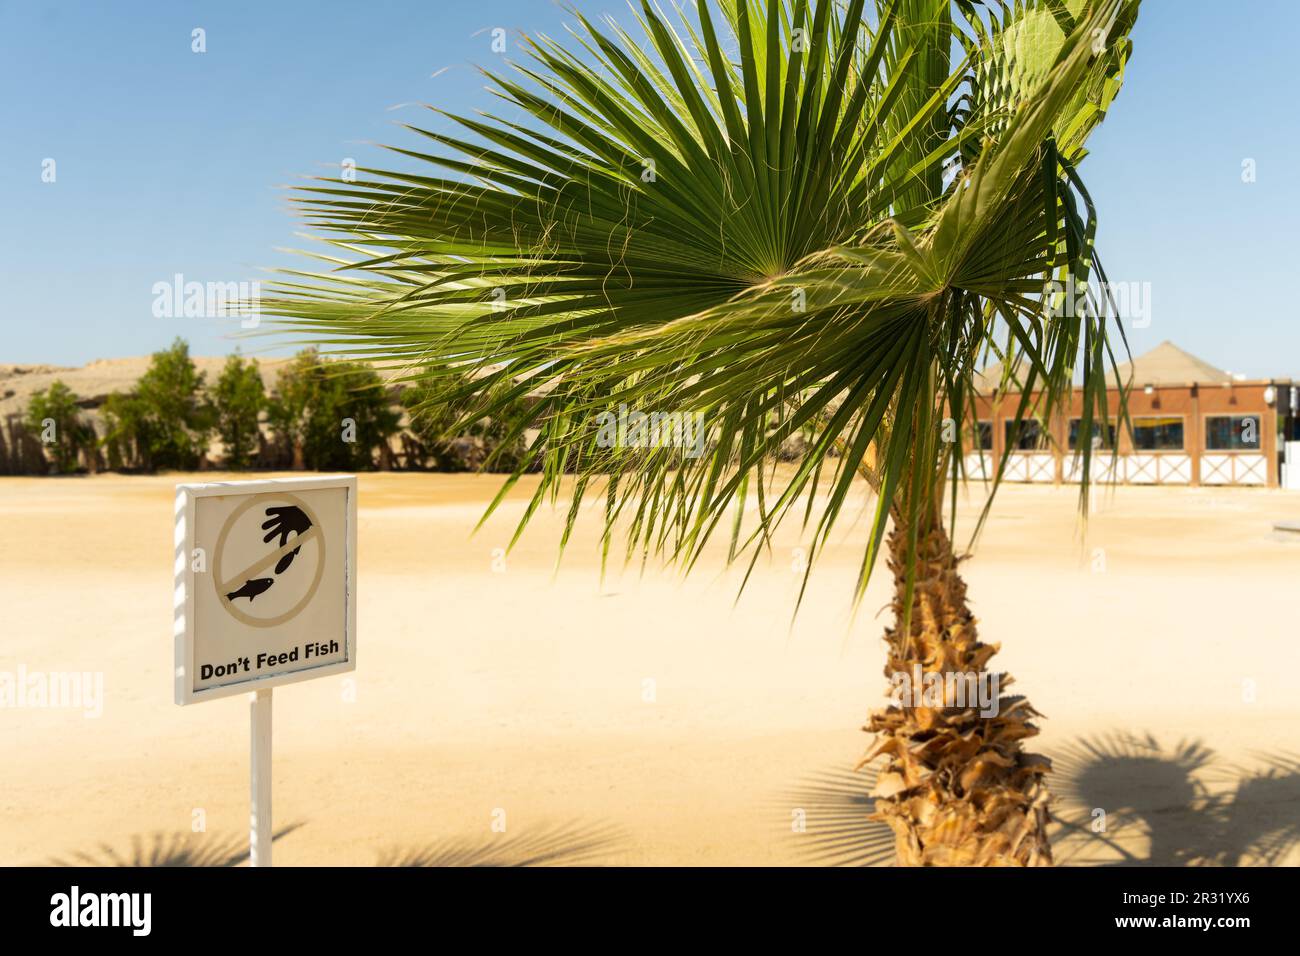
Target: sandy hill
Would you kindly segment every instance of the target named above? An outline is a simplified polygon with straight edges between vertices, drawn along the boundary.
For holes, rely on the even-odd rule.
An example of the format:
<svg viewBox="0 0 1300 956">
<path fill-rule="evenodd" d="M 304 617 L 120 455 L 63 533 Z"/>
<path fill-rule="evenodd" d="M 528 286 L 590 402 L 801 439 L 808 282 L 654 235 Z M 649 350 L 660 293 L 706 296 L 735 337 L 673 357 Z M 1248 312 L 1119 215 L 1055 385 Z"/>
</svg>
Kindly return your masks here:
<svg viewBox="0 0 1300 956">
<path fill-rule="evenodd" d="M 93 409 L 98 407 L 111 392 L 118 391 L 126 392 L 133 389 L 135 383 L 148 367 L 150 356 L 99 359 L 80 367 L 48 365 L 26 365 L 0 364 L 0 420 L 24 411 L 32 395 L 51 386 L 56 381 L 62 381 L 78 396 L 83 407 Z M 226 361 L 226 357 L 194 357 L 193 361 L 208 383 L 215 381 Z M 280 370 L 288 360 L 281 358 L 259 358 L 263 379 L 268 391 L 273 387 Z"/>
</svg>

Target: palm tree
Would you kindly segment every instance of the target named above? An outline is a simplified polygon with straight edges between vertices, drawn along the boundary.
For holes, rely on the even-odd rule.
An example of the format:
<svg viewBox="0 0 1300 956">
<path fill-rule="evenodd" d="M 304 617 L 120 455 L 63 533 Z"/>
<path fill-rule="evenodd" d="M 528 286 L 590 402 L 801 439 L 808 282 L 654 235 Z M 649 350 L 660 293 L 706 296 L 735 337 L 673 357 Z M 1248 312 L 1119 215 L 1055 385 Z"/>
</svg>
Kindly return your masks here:
<svg viewBox="0 0 1300 956">
<path fill-rule="evenodd" d="M 1105 280 L 1093 253 L 1094 207 L 1075 168 L 1121 83 L 1138 0 L 874 0 L 700 0 L 695 15 L 670 16 L 640 0 L 642 42 L 612 23 L 600 28 L 579 15 L 571 47 L 545 38 L 526 41 L 529 60 L 489 77 L 507 112 L 445 117 L 448 132 L 413 128 L 434 152 L 394 147 L 417 171 L 359 170 L 355 181 L 327 180 L 297 196 L 308 223 L 335 244 L 326 269 L 292 274 L 267 309 L 288 329 L 405 370 L 412 380 L 446 382 L 445 401 L 469 401 L 468 423 L 531 395 L 530 412 L 513 427 L 539 430 L 532 457 L 542 474 L 519 531 L 544 501 L 570 500 L 564 542 L 586 495 L 605 496 L 604 554 L 621 534 L 629 556 L 656 554 L 689 568 L 728 515 L 731 558 L 755 561 L 790 510 L 801 512 L 814 560 L 862 476 L 876 492 L 854 599 L 858 601 L 886 542 L 895 584 L 886 673 L 984 674 L 997 647 L 979 641 L 945 519 L 964 474 L 956 432 L 974 429 L 974 373 L 993 356 L 1019 399 L 1016 420 L 1050 417 L 1082 379 L 1084 434 L 1107 415 L 1104 368 L 1116 365 L 1104 297 L 1064 310 L 1048 282 L 1075 289 Z M 948 696 L 930 706 L 887 706 L 869 718 L 881 767 L 875 813 L 893 829 L 903 864 L 1048 864 L 1046 760 L 1023 751 L 1035 712 L 1023 698 L 1003 697 L 993 718 Z M 706 442 L 684 449 L 653 428 L 647 441 L 611 440 L 596 422 L 619 409 L 686 413 L 704 423 Z M 775 452 L 796 433 L 811 436 L 797 466 L 775 468 Z"/>
</svg>

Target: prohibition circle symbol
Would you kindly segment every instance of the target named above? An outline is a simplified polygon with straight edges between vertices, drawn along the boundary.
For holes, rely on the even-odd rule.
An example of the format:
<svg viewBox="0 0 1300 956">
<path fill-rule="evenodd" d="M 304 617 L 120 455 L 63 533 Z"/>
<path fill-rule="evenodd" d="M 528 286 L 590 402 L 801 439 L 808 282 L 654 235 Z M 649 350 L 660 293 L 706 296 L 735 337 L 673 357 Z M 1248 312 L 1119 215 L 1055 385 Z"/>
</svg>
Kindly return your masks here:
<svg viewBox="0 0 1300 956">
<path fill-rule="evenodd" d="M 213 560 L 214 572 L 212 577 L 219 602 L 232 617 L 249 626 L 263 628 L 279 626 L 296 617 L 312 600 L 322 579 L 325 563 L 326 545 L 318 517 L 306 502 L 292 494 L 274 492 L 249 498 L 236 508 L 226 520 L 219 534 Z M 269 552 L 236 574 L 222 578 L 222 560 L 228 535 L 240 518 L 254 507 L 269 502 L 288 503 L 301 511 L 310 520 L 310 527 L 305 531 L 291 535 L 282 546 Z M 230 596 L 243 585 L 254 583 L 259 574 L 270 568 L 287 555 L 313 540 L 317 543 L 315 570 L 310 584 L 301 599 L 289 610 L 270 618 L 260 618 L 237 607 Z"/>
</svg>

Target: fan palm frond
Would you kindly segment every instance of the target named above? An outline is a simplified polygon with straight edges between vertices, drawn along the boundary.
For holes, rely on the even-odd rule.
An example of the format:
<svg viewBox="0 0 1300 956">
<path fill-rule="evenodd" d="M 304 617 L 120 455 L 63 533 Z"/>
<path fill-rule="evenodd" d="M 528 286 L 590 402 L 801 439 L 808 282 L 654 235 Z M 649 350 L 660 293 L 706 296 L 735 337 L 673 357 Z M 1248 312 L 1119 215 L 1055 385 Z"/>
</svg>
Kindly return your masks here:
<svg viewBox="0 0 1300 956">
<path fill-rule="evenodd" d="M 386 364 L 469 405 L 468 422 L 532 396 L 531 412 L 513 424 L 518 433 L 540 431 L 533 448 L 542 477 L 523 524 L 541 503 L 571 496 L 566 541 L 585 495 L 605 495 L 606 549 L 623 521 L 628 550 L 693 563 L 720 523 L 729 528 L 732 555 L 758 554 L 775 526 L 801 501 L 815 559 L 859 474 L 867 474 L 880 492 L 856 588 L 859 598 L 872 571 L 891 506 L 917 518 L 960 473 L 962 456 L 940 437 L 945 417 L 973 427 L 974 375 L 989 354 L 998 355 L 1022 394 L 1018 416 L 1046 416 L 1067 401 L 1077 376 L 1084 386 L 1083 432 L 1108 414 L 1103 369 L 1116 363 L 1104 302 L 1093 298 L 1079 314 L 1054 315 L 1046 282 L 1096 279 L 1094 209 L 1076 169 L 1087 134 L 1103 116 L 1122 77 L 1137 0 L 1019 0 L 1015 3 L 926 0 L 698 0 L 694 16 L 640 0 L 637 18 L 645 40 L 575 13 L 574 43 L 532 38 L 527 61 L 488 77 L 507 110 L 470 117 L 444 114 L 440 129 L 409 128 L 427 144 L 391 147 L 418 170 L 361 169 L 355 182 L 331 180 L 302 188 L 297 200 L 309 226 L 334 242 L 323 269 L 287 275 L 263 310 L 320 344 Z M 672 441 L 610 441 L 600 422 L 619 407 L 701 421 L 705 440 L 689 450 Z M 781 443 L 800 430 L 812 436 L 800 465 L 778 476 L 770 464 Z"/>
</svg>

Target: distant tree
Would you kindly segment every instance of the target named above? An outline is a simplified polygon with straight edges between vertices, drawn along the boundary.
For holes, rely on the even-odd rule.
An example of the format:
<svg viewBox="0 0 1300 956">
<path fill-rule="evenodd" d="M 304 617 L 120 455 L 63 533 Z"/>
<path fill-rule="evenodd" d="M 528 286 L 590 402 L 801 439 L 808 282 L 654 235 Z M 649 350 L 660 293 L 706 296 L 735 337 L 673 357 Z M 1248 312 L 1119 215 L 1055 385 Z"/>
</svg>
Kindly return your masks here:
<svg viewBox="0 0 1300 956">
<path fill-rule="evenodd" d="M 188 345 L 178 337 L 171 347 L 153 354 L 150 366 L 138 381 L 134 394 L 112 393 L 105 404 L 104 411 L 107 428 L 105 442 L 111 467 L 152 471 L 160 469 L 190 470 L 196 467 L 213 424 L 212 410 L 203 399 L 204 375 L 197 370 L 189 355 Z"/>
<path fill-rule="evenodd" d="M 280 371 L 274 390 L 267 403 L 268 423 L 285 457 L 294 469 L 305 468 L 303 443 L 309 408 L 312 404 L 317 382 L 318 353 L 310 349 L 299 354 Z"/>
<path fill-rule="evenodd" d="M 299 354 L 280 374 L 269 407 L 268 420 L 283 448 L 293 456 L 294 466 L 315 470 L 366 470 L 374 467 L 376 449 L 385 449 L 389 438 L 400 430 L 400 415 L 392 406 L 387 388 L 377 373 L 365 363 L 323 360 L 314 349 Z"/>
<path fill-rule="evenodd" d="M 260 414 L 268 404 L 258 362 L 254 358 L 246 361 L 237 353 L 229 357 L 209 395 L 217 433 L 222 443 L 227 466 L 236 469 L 244 469 L 250 466 L 258 448 Z"/>
<path fill-rule="evenodd" d="M 102 440 L 109 468 L 113 470 L 151 470 L 149 452 L 152 445 L 152 426 L 142 401 L 133 394 L 113 392 L 106 399 L 102 409 L 105 426 L 105 434 Z"/>
<path fill-rule="evenodd" d="M 376 462 L 374 453 L 379 452 L 379 464 L 386 466 L 390 438 L 400 431 L 401 415 L 393 404 L 389 389 L 375 370 L 365 363 L 346 361 L 329 362 L 325 367 L 323 399 L 308 435 L 308 455 L 317 470 L 352 470 L 373 468 Z"/>
<path fill-rule="evenodd" d="M 84 451 L 91 454 L 95 443 L 94 429 L 82 415 L 75 394 L 61 381 L 56 380 L 49 388 L 35 393 L 28 404 L 25 425 L 51 455 L 57 472 L 67 474 L 77 470 L 80 454 Z"/>
<path fill-rule="evenodd" d="M 409 429 L 418 465 L 438 471 L 477 471 L 514 472 L 527 454 L 528 447 L 523 435 L 512 435 L 517 416 L 511 414 L 509 406 L 502 412 L 465 421 L 474 409 L 473 400 L 461 390 L 468 383 L 468 375 L 434 383 L 422 382 L 406 389 L 402 396 L 402 403 L 409 413 Z M 501 394 L 514 385 L 508 379 L 494 387 Z"/>
</svg>

